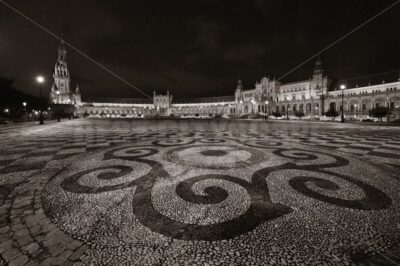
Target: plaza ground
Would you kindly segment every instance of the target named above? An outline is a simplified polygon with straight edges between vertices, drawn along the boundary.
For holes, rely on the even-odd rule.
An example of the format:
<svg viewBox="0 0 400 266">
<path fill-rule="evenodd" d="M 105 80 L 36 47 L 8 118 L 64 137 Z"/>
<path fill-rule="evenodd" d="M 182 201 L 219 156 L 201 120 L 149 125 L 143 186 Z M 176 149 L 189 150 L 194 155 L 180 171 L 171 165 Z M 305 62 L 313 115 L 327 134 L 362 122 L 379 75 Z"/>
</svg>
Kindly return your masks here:
<svg viewBox="0 0 400 266">
<path fill-rule="evenodd" d="M 0 125 L 0 265 L 61 265 L 119 264 L 156 265 L 349 265 L 400 265 L 400 127 L 353 124 L 273 121 L 215 120 L 147 120 L 112 119 L 81 119 L 43 124 Z"/>
</svg>

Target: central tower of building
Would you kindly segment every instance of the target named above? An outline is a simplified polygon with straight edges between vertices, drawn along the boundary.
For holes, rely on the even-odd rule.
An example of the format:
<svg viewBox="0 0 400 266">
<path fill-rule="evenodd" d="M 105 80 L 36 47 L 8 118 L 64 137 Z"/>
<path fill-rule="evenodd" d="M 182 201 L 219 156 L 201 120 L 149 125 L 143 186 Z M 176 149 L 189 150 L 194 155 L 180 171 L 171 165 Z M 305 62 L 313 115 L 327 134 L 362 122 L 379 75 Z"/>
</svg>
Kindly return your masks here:
<svg viewBox="0 0 400 266">
<path fill-rule="evenodd" d="M 50 97 L 50 103 L 55 104 L 70 104 L 72 105 L 79 104 L 81 100 L 78 84 L 74 92 L 71 88 L 71 82 L 69 70 L 67 65 L 66 54 L 67 53 L 64 42 L 65 41 L 61 40 L 58 48 L 58 57 L 54 69 L 53 78 L 54 80 L 51 88 Z"/>
</svg>

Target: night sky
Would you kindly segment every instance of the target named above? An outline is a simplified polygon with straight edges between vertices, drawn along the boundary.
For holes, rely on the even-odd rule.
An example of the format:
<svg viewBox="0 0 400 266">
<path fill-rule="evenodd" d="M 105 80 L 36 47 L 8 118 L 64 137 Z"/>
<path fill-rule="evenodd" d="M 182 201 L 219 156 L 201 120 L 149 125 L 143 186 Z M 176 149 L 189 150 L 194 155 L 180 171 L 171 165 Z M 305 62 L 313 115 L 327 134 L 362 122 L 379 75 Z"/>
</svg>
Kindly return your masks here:
<svg viewBox="0 0 400 266">
<path fill-rule="evenodd" d="M 162 91 L 168 90 L 176 97 L 217 96 L 233 95 L 238 76 L 241 76 L 247 89 L 253 88 L 255 82 L 266 75 L 279 77 L 301 62 L 395 1 L 393 0 L 337 0 L 333 1 L 281 0 L 272 1 L 252 0 L 158 0 L 129 0 L 125 1 L 85 0 L 58 1 L 50 0 L 7 0 L 10 4 L 57 34 L 63 33 L 65 39 L 151 95 L 153 90 Z M 400 68 L 400 4 L 322 55 L 322 59 L 327 74 L 335 80 Z M 51 87 L 51 77 L 57 54 L 58 41 L 4 6 L 0 3 L 0 76 L 14 79 L 17 89 L 33 94 L 39 94 L 34 79 L 35 75 L 41 74 L 47 77 L 47 88 Z M 133 89 L 127 86 L 69 48 L 67 58 L 73 80 L 78 80 L 83 96 L 143 97 Z M 290 81 L 307 79 L 311 75 L 314 62 L 311 62 L 283 80 Z"/>
</svg>

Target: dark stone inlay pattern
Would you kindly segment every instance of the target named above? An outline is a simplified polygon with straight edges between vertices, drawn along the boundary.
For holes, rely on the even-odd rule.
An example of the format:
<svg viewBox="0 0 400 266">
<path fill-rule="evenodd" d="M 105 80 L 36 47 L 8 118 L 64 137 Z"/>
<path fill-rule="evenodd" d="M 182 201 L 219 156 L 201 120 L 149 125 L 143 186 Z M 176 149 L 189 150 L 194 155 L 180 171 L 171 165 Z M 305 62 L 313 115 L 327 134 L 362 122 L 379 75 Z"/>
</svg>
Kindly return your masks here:
<svg viewBox="0 0 400 266">
<path fill-rule="evenodd" d="M 261 151 L 259 151 L 250 147 L 232 145 L 216 144 L 208 144 L 207 146 L 201 145 L 185 146 L 172 149 L 165 153 L 164 158 L 172 162 L 191 167 L 207 168 L 212 169 L 227 169 L 248 166 L 262 161 L 266 159 Z M 215 157 L 213 161 L 211 157 Z"/>
<path fill-rule="evenodd" d="M 329 175 L 342 179 L 359 187 L 366 194 L 364 199 L 350 200 L 330 197 L 319 193 L 309 188 L 307 184 L 311 182 L 320 188 L 326 190 L 340 190 L 339 186 L 332 181 L 323 179 L 304 176 L 290 176 L 289 185 L 297 191 L 309 197 L 341 207 L 365 210 L 381 210 L 390 206 L 392 201 L 387 195 L 378 189 L 359 180 L 330 171 L 329 169 L 348 165 L 350 161 L 337 155 L 312 152 L 306 150 L 277 148 L 272 153 L 279 157 L 293 160 L 293 162 L 284 163 L 276 166 L 263 168 L 255 172 L 249 182 L 233 176 L 217 174 L 199 175 L 180 182 L 176 187 L 176 195 L 183 200 L 194 204 L 209 205 L 220 203 L 228 197 L 228 192 L 222 188 L 215 186 L 209 186 L 204 189 L 204 195 L 199 195 L 193 192 L 192 188 L 196 183 L 207 180 L 223 180 L 237 185 L 244 188 L 251 198 L 251 203 L 245 213 L 229 221 L 208 225 L 183 223 L 172 219 L 158 212 L 154 207 L 152 201 L 152 189 L 159 178 L 171 179 L 170 174 L 166 171 L 161 163 L 147 158 L 157 154 L 159 150 L 146 147 L 123 147 L 105 151 L 103 161 L 117 159 L 146 164 L 151 167 L 151 171 L 143 176 L 137 177 L 132 181 L 112 186 L 92 187 L 85 186 L 80 183 L 80 178 L 90 173 L 98 173 L 96 178 L 100 180 L 109 180 L 118 178 L 135 173 L 132 167 L 121 165 L 104 166 L 81 171 L 63 180 L 60 186 L 66 191 L 73 193 L 96 194 L 135 186 L 136 190 L 133 196 L 133 213 L 140 223 L 153 231 L 169 237 L 185 240 L 203 240 L 212 241 L 233 238 L 249 232 L 259 225 L 269 220 L 275 219 L 293 211 L 291 207 L 277 203 L 273 203 L 269 195 L 269 189 L 266 181 L 269 175 L 281 170 L 301 170 Z M 206 156 L 225 156 L 227 152 L 214 148 L 227 147 L 213 145 L 200 153 Z M 167 152 L 168 158 L 177 161 L 172 155 L 198 146 L 186 146 L 173 149 Z M 242 147 L 235 147 L 235 150 L 244 150 L 254 156 L 260 152 Z M 324 163 L 318 162 L 321 156 L 329 157 L 331 161 Z M 246 161 L 239 161 L 238 165 L 244 166 Z"/>
<path fill-rule="evenodd" d="M 207 151 L 203 151 L 199 152 L 203 155 L 208 156 L 213 156 L 218 157 L 222 156 L 227 155 L 227 152 L 222 150 L 205 150 Z"/>
</svg>

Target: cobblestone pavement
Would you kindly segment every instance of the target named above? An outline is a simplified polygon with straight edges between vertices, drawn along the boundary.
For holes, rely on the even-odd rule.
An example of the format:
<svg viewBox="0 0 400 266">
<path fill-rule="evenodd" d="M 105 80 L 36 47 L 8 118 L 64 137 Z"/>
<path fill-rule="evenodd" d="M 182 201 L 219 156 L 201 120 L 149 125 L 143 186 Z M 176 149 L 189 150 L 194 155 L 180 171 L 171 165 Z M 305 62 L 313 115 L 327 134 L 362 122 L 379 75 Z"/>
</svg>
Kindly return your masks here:
<svg viewBox="0 0 400 266">
<path fill-rule="evenodd" d="M 77 120 L 41 125 L 0 126 L 0 265 L 61 265 L 101 264 L 172 265 L 352 265 L 400 265 L 400 128 L 346 124 L 244 121 L 124 120 Z"/>
</svg>

